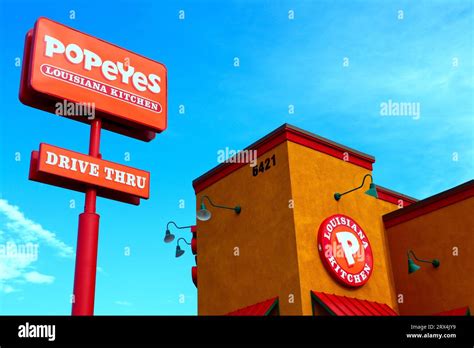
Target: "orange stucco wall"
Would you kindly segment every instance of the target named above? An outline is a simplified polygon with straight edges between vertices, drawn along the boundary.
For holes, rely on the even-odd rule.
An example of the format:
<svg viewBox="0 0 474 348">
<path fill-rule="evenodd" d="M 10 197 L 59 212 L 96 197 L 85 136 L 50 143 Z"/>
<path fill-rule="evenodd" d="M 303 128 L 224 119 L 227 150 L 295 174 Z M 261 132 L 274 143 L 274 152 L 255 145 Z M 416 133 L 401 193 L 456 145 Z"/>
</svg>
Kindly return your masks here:
<svg viewBox="0 0 474 348">
<path fill-rule="evenodd" d="M 387 243 L 382 219 L 382 215 L 397 209 L 396 205 L 369 196 L 364 193 L 369 187 L 368 180 L 365 187 L 350 194 L 337 201 L 333 197 L 334 192 L 342 192 L 360 185 L 361 181 L 365 174 L 370 174 L 369 170 L 291 142 L 288 142 L 291 179 L 291 189 L 294 202 L 294 215 L 296 240 L 303 315 L 312 315 L 312 308 L 310 290 L 319 291 L 385 303 L 397 311 L 397 305 L 395 295 Z M 371 244 L 374 261 L 373 272 L 368 282 L 360 288 L 348 288 L 336 282 L 323 266 L 317 247 L 317 237 L 319 226 L 325 218 L 338 213 L 347 215 L 355 219 L 364 230 Z"/>
<path fill-rule="evenodd" d="M 391 227 L 387 229 L 387 233 L 397 294 L 404 301 L 399 304 L 400 315 L 428 315 L 467 306 L 474 309 L 474 259 L 474 198 L 469 198 Z M 407 269 L 407 250 L 413 250 L 418 258 L 428 260 L 435 258 L 440 259 L 440 267 L 436 269 L 429 264 L 416 262 L 423 268 L 409 275 Z"/>
<path fill-rule="evenodd" d="M 241 167 L 197 194 L 197 206 L 202 195 L 209 195 L 217 204 L 242 206 L 242 212 L 239 216 L 232 212 L 207 206 L 213 213 L 212 219 L 204 222 L 198 220 L 198 315 L 219 315 L 278 296 L 281 315 L 312 315 L 310 290 L 322 291 L 385 303 L 398 311 L 395 294 L 386 239 L 381 216 L 395 210 L 397 206 L 364 194 L 367 187 L 351 194 L 336 202 L 333 197 L 335 191 L 341 192 L 359 185 L 364 175 L 371 171 L 358 166 L 291 142 L 285 142 L 257 158 L 261 161 L 275 154 L 277 165 L 254 177 L 250 166 Z M 317 233 L 321 222 L 327 217 L 337 213 L 349 215 L 361 225 L 370 241 L 374 257 L 374 269 L 369 282 L 360 288 L 353 289 L 342 286 L 331 277 L 322 264 L 317 248 Z M 240 256 L 234 256 L 237 250 Z"/>
<path fill-rule="evenodd" d="M 287 143 L 285 142 L 259 157 L 258 161 L 276 155 L 276 166 L 254 177 L 250 165 L 242 167 L 197 194 L 196 201 L 199 206 L 201 196 L 208 195 L 217 204 L 233 206 L 239 204 L 242 208 L 241 215 L 236 215 L 233 211 L 214 208 L 207 203 L 207 207 L 212 213 L 212 219 L 204 222 L 198 221 L 197 225 L 198 245 L 197 261 L 198 267 L 198 315 L 219 315 L 278 296 L 281 315 L 301 315 L 301 305 L 299 276 L 294 229 L 293 211 L 287 206 L 291 197 L 290 174 L 288 160 Z M 295 301 L 288 301 L 292 294 Z M 239 256 L 234 255 L 238 249 Z"/>
</svg>

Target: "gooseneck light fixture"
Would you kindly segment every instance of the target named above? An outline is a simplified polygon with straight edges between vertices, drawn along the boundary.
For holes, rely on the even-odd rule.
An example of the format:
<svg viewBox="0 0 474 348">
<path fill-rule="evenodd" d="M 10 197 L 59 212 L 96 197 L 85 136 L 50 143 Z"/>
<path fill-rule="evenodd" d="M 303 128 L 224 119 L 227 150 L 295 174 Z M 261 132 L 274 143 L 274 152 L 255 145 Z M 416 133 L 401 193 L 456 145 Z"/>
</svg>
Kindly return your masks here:
<svg viewBox="0 0 474 348">
<path fill-rule="evenodd" d="M 190 245 L 192 244 L 188 242 L 183 238 L 182 237 L 177 240 L 176 253 L 175 255 L 176 257 L 177 258 L 183 255 L 185 252 L 184 250 L 180 248 L 179 243 L 180 241 L 184 241 L 186 244 Z"/>
<path fill-rule="evenodd" d="M 238 205 L 234 207 L 231 207 L 214 204 L 208 196 L 204 196 L 201 198 L 200 209 L 201 210 L 198 210 L 196 215 L 198 220 L 202 221 L 206 221 L 210 219 L 212 216 L 211 212 L 207 209 L 204 203 L 204 201 L 206 198 L 211 205 L 212 206 L 217 208 L 233 210 L 236 214 L 240 214 L 242 208 Z"/>
<path fill-rule="evenodd" d="M 426 260 L 418 259 L 412 250 L 411 250 L 407 252 L 408 258 L 408 273 L 410 274 L 415 272 L 419 270 L 421 267 L 415 263 L 411 257 L 411 255 L 412 255 L 414 259 L 420 262 L 428 263 L 432 264 L 433 267 L 436 268 L 440 266 L 440 262 L 438 259 L 434 259 L 430 261 Z"/>
<path fill-rule="evenodd" d="M 181 229 L 191 228 L 193 226 L 179 226 L 173 221 L 169 221 L 166 226 L 166 230 L 164 240 L 165 243 L 170 243 L 175 239 L 175 235 L 170 232 L 169 228 L 170 224 L 174 225 L 176 228 Z"/>
<path fill-rule="evenodd" d="M 373 197 L 378 198 L 377 189 L 376 191 L 376 186 L 373 182 L 373 178 L 370 174 L 366 174 L 363 179 L 362 183 L 360 186 L 350 190 L 343 193 L 335 193 L 334 196 L 335 200 L 338 201 L 340 200 L 342 196 L 354 191 L 355 191 L 363 187 L 365 182 L 366 178 L 369 177 L 371 181 L 369 189 L 364 193 Z"/>
</svg>

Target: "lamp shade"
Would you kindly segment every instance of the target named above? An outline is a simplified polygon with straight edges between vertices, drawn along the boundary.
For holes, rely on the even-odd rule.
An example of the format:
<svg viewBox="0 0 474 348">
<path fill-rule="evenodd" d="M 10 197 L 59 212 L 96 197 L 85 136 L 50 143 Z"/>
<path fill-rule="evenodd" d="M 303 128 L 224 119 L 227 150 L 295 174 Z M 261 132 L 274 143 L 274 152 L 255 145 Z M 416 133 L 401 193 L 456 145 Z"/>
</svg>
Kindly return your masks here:
<svg viewBox="0 0 474 348">
<path fill-rule="evenodd" d="M 205 204 L 203 203 L 201 203 L 201 208 L 196 214 L 197 219 L 201 221 L 206 221 L 210 219 L 212 215 L 211 215 L 210 211 L 207 210 Z"/>
<path fill-rule="evenodd" d="M 169 243 L 173 241 L 175 239 L 175 235 L 173 234 L 167 229 L 165 234 L 164 241 L 165 243 Z"/>
<path fill-rule="evenodd" d="M 410 274 L 415 272 L 418 271 L 421 267 L 416 264 L 410 257 L 408 260 L 408 273 Z"/>
<path fill-rule="evenodd" d="M 413 261 L 412 256 L 416 260 L 420 262 L 427 263 L 431 263 L 434 268 L 438 268 L 440 266 L 440 262 L 438 259 L 426 260 L 421 259 L 417 258 L 413 251 L 411 250 L 409 251 L 408 252 L 408 273 L 410 274 L 419 270 L 421 267 L 419 266 Z"/>
<path fill-rule="evenodd" d="M 376 189 L 376 185 L 374 183 L 370 183 L 370 189 L 365 192 L 366 194 L 371 196 L 375 198 L 378 198 L 377 190 Z"/>
<path fill-rule="evenodd" d="M 176 256 L 175 254 L 176 258 L 177 258 L 181 256 L 185 253 L 185 251 L 181 249 L 179 245 L 176 248 Z"/>
</svg>

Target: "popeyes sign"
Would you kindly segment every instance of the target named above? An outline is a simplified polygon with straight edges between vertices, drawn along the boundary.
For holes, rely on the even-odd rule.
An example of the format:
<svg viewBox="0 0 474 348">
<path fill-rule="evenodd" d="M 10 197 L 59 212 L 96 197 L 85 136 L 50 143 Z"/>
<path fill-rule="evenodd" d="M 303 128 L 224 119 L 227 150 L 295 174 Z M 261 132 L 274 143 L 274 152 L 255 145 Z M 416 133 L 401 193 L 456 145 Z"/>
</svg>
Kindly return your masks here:
<svg viewBox="0 0 474 348">
<path fill-rule="evenodd" d="M 98 251 L 99 215 L 96 210 L 96 200 L 98 196 L 136 205 L 140 205 L 140 199 L 148 199 L 150 195 L 150 172 L 104 160 L 100 151 L 101 128 L 145 141 L 151 141 L 158 132 L 165 130 L 167 126 L 167 72 L 164 65 L 45 18 L 40 18 L 26 36 L 19 96 L 21 102 L 29 106 L 90 124 L 89 151 L 87 155 L 41 142 L 39 151 L 32 151 L 30 164 L 29 179 L 35 181 L 85 193 L 84 210 L 79 216 L 72 310 L 72 315 L 93 315 Z M 81 104 L 93 112 L 86 115 L 79 111 Z M 59 111 L 67 109 L 66 113 Z"/>
<path fill-rule="evenodd" d="M 360 225 L 353 219 L 340 213 L 327 218 L 321 223 L 318 234 L 318 247 L 319 253 L 325 267 L 332 276 L 338 281 L 347 286 L 354 287 L 359 287 L 365 284 L 369 279 L 373 270 L 373 255 L 369 240 Z"/>
<path fill-rule="evenodd" d="M 20 93 L 20 100 L 25 104 L 52 112 L 54 102 L 64 100 L 79 103 L 94 102 L 96 109 L 103 121 L 103 128 L 147 141 L 153 139 L 154 133 L 164 131 L 167 126 L 167 71 L 164 65 L 124 49 L 45 18 L 39 18 L 34 27 L 27 35 Z M 74 119 L 84 122 L 89 122 L 88 118 L 74 117 Z"/>
</svg>

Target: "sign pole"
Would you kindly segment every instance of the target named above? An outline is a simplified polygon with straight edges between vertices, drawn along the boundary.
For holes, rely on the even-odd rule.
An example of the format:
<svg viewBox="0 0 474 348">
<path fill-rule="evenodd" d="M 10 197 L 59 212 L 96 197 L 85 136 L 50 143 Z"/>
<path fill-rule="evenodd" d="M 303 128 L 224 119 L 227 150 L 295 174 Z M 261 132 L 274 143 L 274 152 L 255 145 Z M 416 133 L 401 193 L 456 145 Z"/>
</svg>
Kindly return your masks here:
<svg viewBox="0 0 474 348">
<path fill-rule="evenodd" d="M 100 153 L 101 128 L 144 141 L 151 141 L 157 133 L 164 131 L 167 127 L 167 68 L 160 63 L 48 19 L 41 16 L 36 22 L 34 28 L 28 31 L 25 42 L 19 98 L 26 105 L 58 115 L 58 102 L 63 106 L 61 114 L 73 120 L 85 120 L 69 113 L 70 104 L 90 104 L 83 101 L 93 101 L 93 107 L 101 111 L 101 117 L 92 119 L 90 127 L 89 155 L 80 153 L 44 143 L 40 143 L 40 149 L 31 153 L 29 179 L 35 181 L 85 193 L 84 211 L 79 216 L 72 304 L 72 316 L 90 316 L 94 314 L 94 304 L 98 248 L 99 223 L 100 217 L 96 212 L 96 195 L 128 204 L 139 205 L 141 199 L 148 199 L 150 194 L 150 172 L 104 160 Z M 123 70 L 123 62 L 127 62 L 127 70 Z M 128 61 L 133 61 L 133 65 L 128 66 Z M 90 111 L 90 105 L 83 106 Z"/>
<path fill-rule="evenodd" d="M 76 258 L 72 312 L 72 316 L 83 315 L 93 315 L 94 311 L 94 303 L 97 261 L 99 223 L 100 216 L 96 213 L 96 188 L 89 187 L 86 191 L 84 212 L 79 215 L 78 236 L 77 243 Z M 89 151 L 89 155 L 93 157 L 100 158 L 100 136 L 102 123 L 100 118 L 95 118 L 91 124 Z"/>
</svg>

